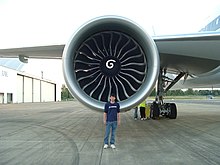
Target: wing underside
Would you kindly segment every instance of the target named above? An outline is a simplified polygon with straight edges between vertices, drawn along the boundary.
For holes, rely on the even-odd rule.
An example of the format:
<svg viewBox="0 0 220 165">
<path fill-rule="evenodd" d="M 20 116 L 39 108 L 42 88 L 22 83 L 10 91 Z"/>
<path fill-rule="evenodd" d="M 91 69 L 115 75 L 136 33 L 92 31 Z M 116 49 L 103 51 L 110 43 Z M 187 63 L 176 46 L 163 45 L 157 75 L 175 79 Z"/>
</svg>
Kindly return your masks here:
<svg viewBox="0 0 220 165">
<path fill-rule="evenodd" d="M 161 60 L 161 67 L 166 68 L 177 71 L 183 71 L 193 75 L 199 75 L 208 72 L 212 71 L 220 65 L 220 33 L 210 33 L 206 34 L 201 33 L 201 34 L 182 35 L 175 36 L 159 37 L 155 37 L 155 41 L 159 51 Z"/>
<path fill-rule="evenodd" d="M 15 58 L 20 56 L 24 56 L 28 58 L 48 59 L 61 59 L 62 57 L 63 50 L 65 45 L 51 45 L 49 46 L 45 46 L 27 47 L 20 48 L 4 49 L 0 49 L 0 57 L 9 58 Z"/>
<path fill-rule="evenodd" d="M 188 76 L 185 76 L 183 80 L 181 80 L 172 87 L 172 89 L 192 88 L 215 87 L 220 87 L 220 46 L 219 48 L 220 42 L 220 33 L 196 33 L 198 34 L 172 36 L 160 37 L 155 37 L 154 39 L 158 48 L 160 54 L 161 68 L 166 69 L 168 73 L 178 74 L 184 72 Z"/>
</svg>

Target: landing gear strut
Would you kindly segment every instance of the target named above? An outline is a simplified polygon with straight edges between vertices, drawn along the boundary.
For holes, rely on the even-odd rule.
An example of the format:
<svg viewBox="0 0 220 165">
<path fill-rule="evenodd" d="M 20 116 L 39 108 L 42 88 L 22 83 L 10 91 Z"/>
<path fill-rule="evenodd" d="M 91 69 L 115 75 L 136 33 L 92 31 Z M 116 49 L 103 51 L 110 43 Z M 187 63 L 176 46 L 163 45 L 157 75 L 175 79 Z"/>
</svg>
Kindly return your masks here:
<svg viewBox="0 0 220 165">
<path fill-rule="evenodd" d="M 177 82 L 186 74 L 184 72 L 180 72 L 176 77 L 175 79 L 172 79 L 166 76 L 166 69 L 160 69 L 160 71 L 158 79 L 156 95 L 155 101 L 152 103 L 151 108 L 151 118 L 153 119 L 157 119 L 161 116 L 164 116 L 171 119 L 176 119 L 177 115 L 177 108 L 175 103 L 164 103 L 163 97 L 166 92 Z"/>
</svg>

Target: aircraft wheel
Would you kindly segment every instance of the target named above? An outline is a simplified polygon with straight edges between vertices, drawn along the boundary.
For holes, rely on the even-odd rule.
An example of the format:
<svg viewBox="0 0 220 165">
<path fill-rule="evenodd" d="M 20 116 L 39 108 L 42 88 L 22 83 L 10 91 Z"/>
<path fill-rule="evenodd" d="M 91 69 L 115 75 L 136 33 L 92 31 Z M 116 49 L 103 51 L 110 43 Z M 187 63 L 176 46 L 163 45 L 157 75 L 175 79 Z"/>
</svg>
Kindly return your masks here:
<svg viewBox="0 0 220 165">
<path fill-rule="evenodd" d="M 177 111 L 176 104 L 172 103 L 170 103 L 170 108 L 171 112 L 169 116 L 170 119 L 176 119 L 177 115 Z"/>
<path fill-rule="evenodd" d="M 159 108 L 157 103 L 156 102 L 152 102 L 154 103 L 151 105 L 151 118 L 154 119 L 155 119 L 159 117 Z"/>
<path fill-rule="evenodd" d="M 168 110 L 170 106 L 170 104 L 169 103 L 165 103 L 164 106 L 165 109 Z M 168 118 L 169 118 L 169 114 L 166 114 L 165 117 Z"/>
</svg>

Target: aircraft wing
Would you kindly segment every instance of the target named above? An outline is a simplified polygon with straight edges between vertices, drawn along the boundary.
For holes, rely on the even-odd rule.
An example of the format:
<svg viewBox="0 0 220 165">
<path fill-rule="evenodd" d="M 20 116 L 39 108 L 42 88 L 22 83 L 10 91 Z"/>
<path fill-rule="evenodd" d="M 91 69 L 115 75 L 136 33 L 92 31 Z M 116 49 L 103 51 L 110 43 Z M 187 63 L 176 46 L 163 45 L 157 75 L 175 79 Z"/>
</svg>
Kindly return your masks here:
<svg viewBox="0 0 220 165">
<path fill-rule="evenodd" d="M 32 58 L 45 59 L 43 58 L 52 59 L 61 59 L 62 57 L 63 50 L 65 45 L 49 45 L 51 46 L 46 46 L 28 47 L 16 48 L 4 49 L 0 49 L 0 57 L 9 58 L 15 58 L 20 56 L 18 55 L 26 56 L 24 57 L 30 58 L 28 57 Z"/>
<path fill-rule="evenodd" d="M 173 73 L 184 72 L 189 74 L 186 80 L 179 81 L 173 88 L 174 89 L 190 88 L 205 87 L 219 87 L 220 81 L 220 33 L 216 32 L 211 33 L 199 33 L 183 35 L 163 36 L 154 37 L 154 41 L 155 41 L 160 54 L 161 68 L 167 68 L 169 72 Z"/>
<path fill-rule="evenodd" d="M 167 68 L 169 73 L 174 73 L 185 72 L 194 77 L 200 76 L 202 77 L 215 74 L 219 72 L 220 60 L 220 33 L 196 33 L 194 34 L 175 35 L 165 36 L 156 36 L 152 37 L 156 44 L 159 52 L 160 58 L 160 64 L 162 68 Z M 56 45 L 44 46 L 30 47 L 16 48 L 4 49 L 0 49 L 0 57 L 9 58 L 14 58 L 20 55 L 24 56 L 28 58 L 49 59 L 61 59 L 65 45 Z"/>
<path fill-rule="evenodd" d="M 197 34 L 179 35 L 155 37 L 154 37 L 160 56 L 161 63 L 161 67 L 165 67 L 171 69 L 186 72 L 193 75 L 197 75 L 211 71 L 219 66 L 220 62 L 220 33 L 195 33 Z"/>
</svg>

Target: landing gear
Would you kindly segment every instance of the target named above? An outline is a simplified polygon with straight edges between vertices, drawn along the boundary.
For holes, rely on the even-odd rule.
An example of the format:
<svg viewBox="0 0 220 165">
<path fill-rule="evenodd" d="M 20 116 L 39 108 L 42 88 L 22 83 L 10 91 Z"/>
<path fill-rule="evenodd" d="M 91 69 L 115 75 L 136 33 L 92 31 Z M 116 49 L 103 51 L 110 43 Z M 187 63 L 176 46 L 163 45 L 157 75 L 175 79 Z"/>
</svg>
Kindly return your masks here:
<svg viewBox="0 0 220 165">
<path fill-rule="evenodd" d="M 176 119 L 177 115 L 177 111 L 176 104 L 174 103 L 170 103 L 158 104 L 158 103 L 154 101 L 151 106 L 151 118 L 154 119 L 159 119 L 160 116 L 162 116 L 172 119 Z"/>
<path fill-rule="evenodd" d="M 151 118 L 153 119 L 157 119 L 161 116 L 163 116 L 172 119 L 176 119 L 177 115 L 177 108 L 175 103 L 164 103 L 163 97 L 166 92 L 177 82 L 186 74 L 183 72 L 179 73 L 176 77 L 175 79 L 171 79 L 166 76 L 166 69 L 161 69 L 159 74 L 156 94 L 156 98 L 154 102 L 152 103 L 151 108 Z"/>
</svg>

